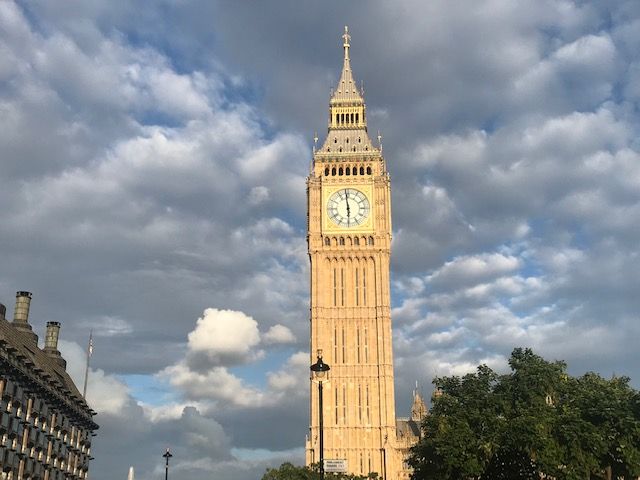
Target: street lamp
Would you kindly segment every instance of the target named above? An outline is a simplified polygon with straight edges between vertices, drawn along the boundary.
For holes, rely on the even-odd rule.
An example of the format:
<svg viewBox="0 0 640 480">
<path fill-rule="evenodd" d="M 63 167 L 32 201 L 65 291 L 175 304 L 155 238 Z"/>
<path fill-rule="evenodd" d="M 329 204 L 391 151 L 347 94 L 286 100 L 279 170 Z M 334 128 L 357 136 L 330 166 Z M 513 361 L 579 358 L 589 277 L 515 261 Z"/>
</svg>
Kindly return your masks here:
<svg viewBox="0 0 640 480">
<path fill-rule="evenodd" d="M 169 448 L 167 448 L 165 453 L 162 455 L 165 459 L 165 480 L 168 480 L 169 460 L 173 455 L 170 452 Z"/>
<path fill-rule="evenodd" d="M 320 476 L 321 480 L 324 480 L 324 462 L 323 439 L 323 381 L 327 375 L 327 373 L 330 369 L 329 365 L 325 364 L 322 359 L 322 350 L 317 350 L 317 362 L 309 367 L 313 376 L 318 383 L 319 399 L 319 446 L 320 468 Z"/>
</svg>

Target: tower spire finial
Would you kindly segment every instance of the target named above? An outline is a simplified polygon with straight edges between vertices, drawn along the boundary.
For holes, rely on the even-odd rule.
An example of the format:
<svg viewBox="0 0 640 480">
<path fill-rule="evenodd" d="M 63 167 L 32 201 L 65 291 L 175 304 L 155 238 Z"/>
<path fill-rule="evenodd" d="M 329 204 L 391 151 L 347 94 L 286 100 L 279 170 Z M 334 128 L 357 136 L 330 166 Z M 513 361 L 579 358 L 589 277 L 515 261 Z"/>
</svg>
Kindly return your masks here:
<svg viewBox="0 0 640 480">
<path fill-rule="evenodd" d="M 342 36 L 344 43 L 343 42 L 345 60 L 349 59 L 350 38 L 351 38 L 348 32 L 348 26 L 344 26 L 345 30 L 343 35 Z"/>
</svg>

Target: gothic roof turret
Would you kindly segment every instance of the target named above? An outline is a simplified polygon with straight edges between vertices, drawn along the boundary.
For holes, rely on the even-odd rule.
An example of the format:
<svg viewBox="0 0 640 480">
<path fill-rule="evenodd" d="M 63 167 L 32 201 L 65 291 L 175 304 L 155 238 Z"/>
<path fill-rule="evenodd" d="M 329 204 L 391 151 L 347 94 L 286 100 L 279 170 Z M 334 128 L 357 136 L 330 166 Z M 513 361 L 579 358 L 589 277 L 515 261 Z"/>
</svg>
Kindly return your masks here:
<svg viewBox="0 0 640 480">
<path fill-rule="evenodd" d="M 416 388 L 413 393 L 413 402 L 411 410 L 411 419 L 417 422 L 421 422 L 426 415 L 428 411 L 423 399 L 418 390 L 416 381 Z"/>
</svg>

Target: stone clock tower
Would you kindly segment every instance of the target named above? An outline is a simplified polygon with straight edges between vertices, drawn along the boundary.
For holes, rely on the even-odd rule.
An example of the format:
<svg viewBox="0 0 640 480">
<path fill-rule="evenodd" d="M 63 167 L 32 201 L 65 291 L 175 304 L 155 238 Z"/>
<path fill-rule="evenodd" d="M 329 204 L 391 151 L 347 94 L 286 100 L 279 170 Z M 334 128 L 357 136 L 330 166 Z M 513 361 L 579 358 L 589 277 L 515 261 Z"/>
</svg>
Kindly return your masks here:
<svg viewBox="0 0 640 480">
<path fill-rule="evenodd" d="M 355 82 L 350 65 L 350 37 L 345 26 L 344 43 L 344 63 L 339 83 L 330 96 L 328 134 L 321 147 L 314 149 L 312 169 L 307 180 L 308 208 L 308 250 L 311 264 L 310 337 L 311 363 L 315 363 L 318 350 L 330 368 L 328 382 L 323 382 L 324 459 L 347 459 L 348 473 L 363 474 L 375 472 L 387 479 L 399 479 L 402 460 L 396 445 L 396 428 L 390 308 L 390 284 L 391 206 L 390 181 L 381 147 L 373 145 L 367 130 L 366 108 L 362 91 Z M 306 446 L 306 462 L 310 464 L 319 462 L 318 387 L 312 382 L 310 390 L 310 430 Z"/>
</svg>

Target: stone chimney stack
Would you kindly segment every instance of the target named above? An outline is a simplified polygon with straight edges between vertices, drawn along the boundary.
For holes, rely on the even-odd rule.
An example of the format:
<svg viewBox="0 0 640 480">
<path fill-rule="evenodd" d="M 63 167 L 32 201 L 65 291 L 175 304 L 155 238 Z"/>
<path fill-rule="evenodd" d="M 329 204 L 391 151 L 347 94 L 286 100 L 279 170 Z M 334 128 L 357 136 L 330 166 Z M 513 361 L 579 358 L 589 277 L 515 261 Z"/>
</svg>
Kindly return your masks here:
<svg viewBox="0 0 640 480">
<path fill-rule="evenodd" d="M 47 322 L 46 328 L 45 345 L 44 351 L 48 352 L 50 351 L 59 353 L 57 349 L 60 327 L 60 322 L 49 321 L 51 322 Z"/>
<path fill-rule="evenodd" d="M 6 311 L 6 307 L 4 304 L 0 303 L 0 318 L 5 319 Z"/>
<path fill-rule="evenodd" d="M 47 323 L 46 328 L 45 345 L 43 350 L 49 357 L 53 359 L 61 366 L 66 369 L 66 361 L 62 358 L 61 354 L 57 348 L 59 336 L 60 328 L 61 324 L 59 322 L 51 321 Z"/>
<path fill-rule="evenodd" d="M 14 318 L 13 323 L 15 327 L 21 330 L 26 330 L 31 331 L 32 329 L 28 322 L 30 304 L 32 296 L 31 292 L 21 291 L 16 292 L 16 300 L 14 312 Z"/>
<path fill-rule="evenodd" d="M 16 292 L 16 302 L 14 312 L 14 318 L 12 324 L 15 329 L 26 334 L 31 340 L 35 346 L 37 346 L 38 340 L 38 336 L 32 331 L 32 327 L 29 323 L 29 313 L 31 300 L 32 296 L 31 292 L 21 291 Z"/>
</svg>

